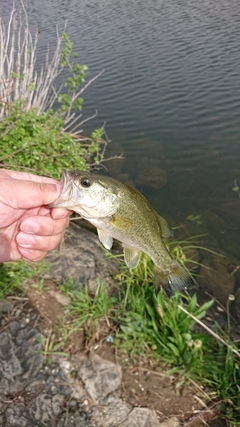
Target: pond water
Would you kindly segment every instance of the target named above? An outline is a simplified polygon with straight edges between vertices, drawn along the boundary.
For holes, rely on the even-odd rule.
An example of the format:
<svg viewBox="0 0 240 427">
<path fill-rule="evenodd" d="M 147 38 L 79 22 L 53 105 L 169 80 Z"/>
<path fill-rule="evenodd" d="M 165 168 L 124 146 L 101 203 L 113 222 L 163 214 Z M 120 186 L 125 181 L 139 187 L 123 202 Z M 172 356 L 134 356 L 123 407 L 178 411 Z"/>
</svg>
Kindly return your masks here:
<svg viewBox="0 0 240 427">
<path fill-rule="evenodd" d="M 86 0 L 29 0 L 27 4 L 30 23 L 32 27 L 41 31 L 38 54 L 39 67 L 44 58 L 47 43 L 54 48 L 56 37 L 56 24 L 61 32 L 67 19 L 67 32 L 80 56 L 80 62 L 89 65 L 89 79 L 104 69 L 103 75 L 88 88 L 84 95 L 84 117 L 90 116 L 98 109 L 98 116 L 84 126 L 84 135 L 105 123 L 109 139 L 113 141 L 110 146 L 109 155 L 124 153 L 126 161 L 118 161 L 113 165 L 106 163 L 112 176 L 131 182 L 146 196 L 152 205 L 173 226 L 183 225 L 184 237 L 208 233 L 207 237 L 202 237 L 202 244 L 228 255 L 229 263 L 239 263 L 240 245 L 240 194 L 232 189 L 240 184 L 240 87 L 239 83 L 240 65 L 240 2 L 236 0 L 204 0 L 200 2 L 193 0 L 138 0 L 134 1 Z M 11 5 L 1 1 L 0 5 L 6 16 Z"/>
</svg>

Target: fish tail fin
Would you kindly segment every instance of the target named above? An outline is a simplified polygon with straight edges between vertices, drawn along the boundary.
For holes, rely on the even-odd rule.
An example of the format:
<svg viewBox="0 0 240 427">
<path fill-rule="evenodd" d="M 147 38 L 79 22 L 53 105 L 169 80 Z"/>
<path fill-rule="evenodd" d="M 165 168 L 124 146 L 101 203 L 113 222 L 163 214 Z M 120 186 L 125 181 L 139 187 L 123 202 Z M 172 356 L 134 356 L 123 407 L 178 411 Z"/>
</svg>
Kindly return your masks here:
<svg viewBox="0 0 240 427">
<path fill-rule="evenodd" d="M 186 291 L 192 288 L 195 284 L 193 279 L 185 269 L 174 259 L 170 272 L 165 272 L 161 270 L 156 267 L 155 274 L 155 289 L 158 294 L 161 286 L 165 290 L 168 296 L 171 296 L 176 290 L 182 291 Z"/>
</svg>

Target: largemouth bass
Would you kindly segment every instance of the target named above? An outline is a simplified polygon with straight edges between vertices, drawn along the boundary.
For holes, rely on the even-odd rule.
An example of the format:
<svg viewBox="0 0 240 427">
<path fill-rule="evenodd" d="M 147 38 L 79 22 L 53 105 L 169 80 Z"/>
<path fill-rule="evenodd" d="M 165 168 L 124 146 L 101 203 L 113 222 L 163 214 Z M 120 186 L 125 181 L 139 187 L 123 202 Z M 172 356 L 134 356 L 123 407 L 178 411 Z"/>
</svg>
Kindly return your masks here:
<svg viewBox="0 0 240 427">
<path fill-rule="evenodd" d="M 111 178 L 83 171 L 71 170 L 73 171 L 63 171 L 61 182 L 62 187 L 61 196 L 49 207 L 65 207 L 77 213 L 96 227 L 100 241 L 107 250 L 111 249 L 113 242 L 113 238 L 123 243 L 124 259 L 129 268 L 135 268 L 138 264 L 142 252 L 146 253 L 153 261 L 155 265 L 155 288 L 163 286 L 169 295 L 177 290 L 187 290 L 193 283 L 188 273 L 171 256 L 164 243 L 163 239 L 172 236 L 172 231 L 165 220 L 152 208 L 146 199 L 140 192 L 126 184 L 117 181 Z"/>
</svg>

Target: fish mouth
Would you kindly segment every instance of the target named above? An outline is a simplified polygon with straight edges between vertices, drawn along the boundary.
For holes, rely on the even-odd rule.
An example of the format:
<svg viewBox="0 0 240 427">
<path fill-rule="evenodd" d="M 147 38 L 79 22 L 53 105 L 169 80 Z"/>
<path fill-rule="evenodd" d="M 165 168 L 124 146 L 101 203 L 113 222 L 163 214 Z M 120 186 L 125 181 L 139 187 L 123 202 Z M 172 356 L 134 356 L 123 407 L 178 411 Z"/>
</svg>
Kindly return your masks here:
<svg viewBox="0 0 240 427">
<path fill-rule="evenodd" d="M 54 202 L 49 204 L 48 207 L 62 207 L 67 206 L 68 201 L 71 197 L 72 189 L 72 180 L 71 175 L 67 170 L 63 170 L 62 173 L 61 179 L 59 184 L 60 188 L 60 195 Z"/>
</svg>

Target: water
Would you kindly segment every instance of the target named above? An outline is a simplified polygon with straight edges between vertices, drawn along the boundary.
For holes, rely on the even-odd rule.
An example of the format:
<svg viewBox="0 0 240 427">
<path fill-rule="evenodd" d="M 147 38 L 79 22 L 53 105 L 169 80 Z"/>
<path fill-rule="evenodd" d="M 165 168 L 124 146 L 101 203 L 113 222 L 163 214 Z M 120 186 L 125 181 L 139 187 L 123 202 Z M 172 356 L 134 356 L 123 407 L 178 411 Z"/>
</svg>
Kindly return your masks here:
<svg viewBox="0 0 240 427">
<path fill-rule="evenodd" d="M 239 121 L 240 107 L 240 88 L 239 84 L 240 62 L 239 44 L 240 40 L 240 2 L 236 0 L 206 0 L 199 2 L 192 0 L 173 0 L 168 2 L 161 0 L 116 1 L 104 0 L 52 0 L 28 1 L 29 22 L 33 29 L 39 28 L 41 32 L 38 54 L 40 64 L 44 59 L 47 42 L 53 50 L 57 24 L 61 32 L 67 19 L 67 32 L 80 56 L 80 61 L 87 64 L 90 70 L 89 79 L 102 70 L 103 74 L 84 94 L 84 116 L 92 115 L 98 109 L 98 116 L 84 127 L 85 134 L 106 122 L 107 135 L 113 142 L 110 154 L 118 154 L 123 151 L 127 161 L 109 168 L 111 175 L 131 180 L 145 195 L 154 207 L 173 225 L 183 224 L 186 235 L 209 233 L 203 243 L 228 254 L 230 262 L 239 263 L 240 244 L 239 239 L 240 222 L 239 217 L 240 198 L 237 193 L 232 191 L 235 179 L 240 186 L 240 125 Z M 166 185 L 157 184 L 153 179 L 160 173 L 159 168 L 167 173 Z M 11 5 L 1 1 L 0 6 L 6 16 Z M 187 220 L 188 215 L 200 215 L 200 221 Z"/>
</svg>

